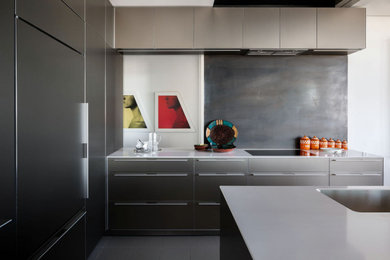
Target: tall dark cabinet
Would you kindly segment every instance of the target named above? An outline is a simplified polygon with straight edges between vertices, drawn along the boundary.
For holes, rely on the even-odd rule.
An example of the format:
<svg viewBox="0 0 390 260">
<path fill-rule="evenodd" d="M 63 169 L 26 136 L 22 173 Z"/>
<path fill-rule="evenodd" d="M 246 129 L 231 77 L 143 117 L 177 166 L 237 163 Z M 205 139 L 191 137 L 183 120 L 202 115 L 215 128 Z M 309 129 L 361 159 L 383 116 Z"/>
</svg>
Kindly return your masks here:
<svg viewBox="0 0 390 260">
<path fill-rule="evenodd" d="M 107 140 L 119 140 L 115 133 L 122 134 L 116 127 L 121 126 L 115 117 L 107 119 L 107 103 L 112 111 L 117 110 L 110 106 L 121 106 L 121 84 L 116 85 L 117 65 L 122 66 L 119 55 L 106 42 L 106 0 L 98 1 L 87 0 L 87 6 L 99 4 L 91 9 L 86 9 L 85 0 L 4 0 L 0 9 L 0 32 L 4 36 L 0 42 L 0 119 L 2 123 L 0 130 L 0 166 L 0 259 L 86 259 L 104 233 L 105 227 L 106 160 L 107 146 L 117 150 L 122 143 L 107 144 Z M 89 122 L 85 120 L 85 103 L 89 103 Z M 84 137 L 88 128 L 89 141 L 85 150 Z M 90 20 L 92 26 L 88 25 L 87 16 L 92 13 Z M 85 166 L 85 160 L 89 160 L 88 170 Z M 109 66 L 105 60 L 110 60 Z"/>
<path fill-rule="evenodd" d="M 81 140 L 82 128 L 80 107 L 83 100 L 84 89 L 83 56 L 70 48 L 24 22 L 18 19 L 17 24 L 17 154 L 18 164 L 17 168 L 18 206 L 18 251 L 22 258 L 27 258 L 36 252 L 41 246 L 55 241 L 46 241 L 63 227 L 66 223 L 85 211 L 83 171 L 82 170 L 82 145 Z M 75 244 L 75 249 L 84 250 Z"/>
<path fill-rule="evenodd" d="M 116 114 L 118 113 L 117 107 L 121 108 L 122 96 L 122 55 L 117 53 L 112 47 L 113 37 L 112 33 L 113 29 L 113 8 L 109 2 L 105 0 L 86 0 L 86 71 L 86 101 L 89 107 L 89 189 L 87 201 L 87 255 L 89 255 L 103 234 L 105 230 L 106 188 L 106 155 L 121 147 L 122 145 L 122 118 Z"/>
<path fill-rule="evenodd" d="M 1 124 L 0 131 L 0 164 L 1 166 L 0 175 L 0 259 L 12 259 L 15 253 L 16 239 L 16 214 L 15 173 L 15 114 L 14 73 L 14 0 L 3 0 L 0 9 L 0 34 L 8 37 L 2 37 L 0 44 L 0 120 Z"/>
</svg>

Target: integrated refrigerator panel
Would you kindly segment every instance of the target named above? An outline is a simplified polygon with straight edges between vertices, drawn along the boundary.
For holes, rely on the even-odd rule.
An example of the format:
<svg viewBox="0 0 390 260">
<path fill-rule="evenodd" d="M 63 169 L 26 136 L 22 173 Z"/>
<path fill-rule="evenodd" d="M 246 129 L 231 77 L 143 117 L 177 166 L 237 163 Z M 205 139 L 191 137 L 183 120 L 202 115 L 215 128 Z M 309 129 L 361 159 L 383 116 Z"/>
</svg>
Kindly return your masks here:
<svg viewBox="0 0 390 260">
<path fill-rule="evenodd" d="M 18 172 L 17 186 L 18 190 L 18 251 L 22 259 L 27 258 L 43 246 L 52 235 L 59 231 L 61 227 L 85 207 L 82 165 L 82 146 L 81 141 L 82 135 L 81 116 L 79 106 L 83 101 L 84 78 L 83 73 L 83 56 L 47 35 L 20 20 L 17 20 L 17 150 Z"/>
</svg>

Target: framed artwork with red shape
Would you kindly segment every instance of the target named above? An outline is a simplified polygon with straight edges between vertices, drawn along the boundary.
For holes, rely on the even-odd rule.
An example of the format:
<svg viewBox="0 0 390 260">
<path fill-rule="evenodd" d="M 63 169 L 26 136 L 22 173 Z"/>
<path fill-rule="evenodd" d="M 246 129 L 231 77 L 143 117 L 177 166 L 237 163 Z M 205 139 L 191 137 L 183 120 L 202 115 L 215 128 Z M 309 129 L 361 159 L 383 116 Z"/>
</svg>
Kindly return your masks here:
<svg viewBox="0 0 390 260">
<path fill-rule="evenodd" d="M 155 92 L 155 130 L 159 132 L 193 132 L 194 130 L 193 125 L 180 94 L 177 92 Z"/>
</svg>

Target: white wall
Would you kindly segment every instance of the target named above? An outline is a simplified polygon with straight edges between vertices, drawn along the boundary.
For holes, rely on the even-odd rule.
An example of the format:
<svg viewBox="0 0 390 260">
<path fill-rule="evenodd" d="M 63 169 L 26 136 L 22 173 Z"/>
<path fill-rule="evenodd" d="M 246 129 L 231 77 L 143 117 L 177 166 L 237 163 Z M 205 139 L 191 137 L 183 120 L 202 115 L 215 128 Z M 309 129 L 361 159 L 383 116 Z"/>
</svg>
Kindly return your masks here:
<svg viewBox="0 0 390 260">
<path fill-rule="evenodd" d="M 348 65 L 348 99 L 348 127 L 349 145 L 351 149 L 359 150 L 381 155 L 387 157 L 385 163 L 385 185 L 390 185 L 390 124 L 390 16 L 367 16 L 367 48 L 349 56 Z"/>
<path fill-rule="evenodd" d="M 200 109 L 201 100 L 200 99 L 201 70 L 202 56 L 196 55 L 126 55 L 124 58 L 124 95 L 136 93 L 140 100 L 136 101 L 144 108 L 146 115 L 144 115 L 151 126 L 149 131 L 154 131 L 154 92 L 167 91 L 177 91 L 180 93 L 190 118 L 194 125 L 196 131 L 189 133 L 160 133 L 162 137 L 161 147 L 193 147 L 193 145 L 200 142 L 199 126 L 202 119 L 199 115 L 201 114 Z M 147 133 L 142 133 L 124 130 L 124 147 L 134 147 L 139 137 L 142 140 L 148 140 Z"/>
</svg>

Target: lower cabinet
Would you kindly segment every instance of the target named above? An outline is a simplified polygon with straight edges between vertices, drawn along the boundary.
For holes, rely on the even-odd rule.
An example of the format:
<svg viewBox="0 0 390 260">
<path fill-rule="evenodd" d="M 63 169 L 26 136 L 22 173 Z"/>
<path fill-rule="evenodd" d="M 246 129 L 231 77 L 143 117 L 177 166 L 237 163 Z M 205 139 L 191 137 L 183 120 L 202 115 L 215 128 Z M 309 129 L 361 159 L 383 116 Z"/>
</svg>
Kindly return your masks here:
<svg viewBox="0 0 390 260">
<path fill-rule="evenodd" d="M 330 186 L 378 186 L 383 185 L 383 169 L 384 163 L 383 159 L 364 159 L 366 158 L 358 159 L 360 158 L 348 159 L 341 158 L 339 159 L 330 159 Z"/>
<path fill-rule="evenodd" d="M 216 230 L 220 229 L 220 202 L 196 202 L 195 205 L 195 229 L 206 230 Z"/>
<path fill-rule="evenodd" d="M 220 215 L 220 186 L 238 185 L 246 185 L 247 171 L 247 159 L 195 159 L 195 183 L 194 187 L 195 213 L 195 217 L 194 228 L 197 230 L 220 230 L 220 225 L 219 219 Z"/>
<path fill-rule="evenodd" d="M 109 207 L 109 215 L 110 229 L 115 230 L 184 230 L 193 228 L 193 206 L 191 202 L 134 202 L 126 203 L 123 202 L 119 203 L 110 203 Z"/>
<path fill-rule="evenodd" d="M 108 163 L 109 167 L 108 190 L 108 197 L 109 203 L 108 207 L 109 227 L 110 231 L 163 231 L 192 230 L 194 221 L 193 204 L 193 159 L 156 159 L 152 160 L 148 159 L 110 159 Z"/>
<path fill-rule="evenodd" d="M 259 173 L 253 173 L 249 174 L 248 179 L 248 185 L 271 186 L 329 186 L 329 176 L 328 172 L 312 172 L 314 173 L 306 172 L 286 172 L 288 173 L 282 172 L 272 172 L 266 173 L 263 172 Z"/>
<path fill-rule="evenodd" d="M 221 204 L 220 186 L 234 185 L 285 186 L 320 186 L 383 185 L 383 159 L 360 159 L 296 158 L 288 158 L 274 159 L 260 158 L 200 159 L 141 159 L 109 159 L 108 194 L 108 207 L 109 227 L 110 231 L 140 232 L 159 231 L 165 232 L 178 231 L 220 231 L 220 210 Z"/>
<path fill-rule="evenodd" d="M 382 174 L 376 174 L 356 173 L 332 173 L 330 176 L 330 186 L 379 186 L 383 185 L 383 178 Z"/>
</svg>

